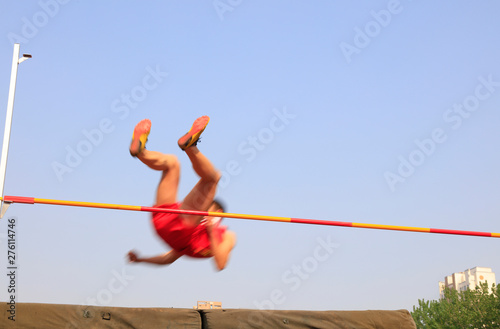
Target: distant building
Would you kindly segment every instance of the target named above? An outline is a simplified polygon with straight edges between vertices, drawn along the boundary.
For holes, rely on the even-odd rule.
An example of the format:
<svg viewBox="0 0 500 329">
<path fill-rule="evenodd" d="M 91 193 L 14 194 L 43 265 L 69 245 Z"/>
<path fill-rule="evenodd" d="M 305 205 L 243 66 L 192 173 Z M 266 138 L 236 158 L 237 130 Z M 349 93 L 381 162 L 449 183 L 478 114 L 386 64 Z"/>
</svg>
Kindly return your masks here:
<svg viewBox="0 0 500 329">
<path fill-rule="evenodd" d="M 196 307 L 193 308 L 198 309 L 222 309 L 222 307 L 221 302 L 205 301 L 198 301 Z"/>
<path fill-rule="evenodd" d="M 443 292 L 446 287 L 450 289 L 454 289 L 458 291 L 464 291 L 468 289 L 474 289 L 482 283 L 486 282 L 491 290 L 492 284 L 496 284 L 495 274 L 491 268 L 481 267 L 475 267 L 471 269 L 468 269 L 463 272 L 454 273 L 446 277 L 444 282 L 439 282 L 440 298 L 444 298 Z"/>
</svg>

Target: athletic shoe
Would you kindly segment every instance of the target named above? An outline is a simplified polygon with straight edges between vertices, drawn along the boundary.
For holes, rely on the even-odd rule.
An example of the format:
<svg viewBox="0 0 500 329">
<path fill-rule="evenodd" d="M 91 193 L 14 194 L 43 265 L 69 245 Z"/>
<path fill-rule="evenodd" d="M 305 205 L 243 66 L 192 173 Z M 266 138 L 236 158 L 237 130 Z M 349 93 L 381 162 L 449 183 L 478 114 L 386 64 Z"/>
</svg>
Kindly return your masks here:
<svg viewBox="0 0 500 329">
<path fill-rule="evenodd" d="M 132 141 L 129 149 L 131 156 L 135 157 L 141 153 L 145 148 L 145 147 L 151 127 L 151 121 L 148 119 L 144 119 L 138 123 L 135 127 L 133 134 Z"/>
<path fill-rule="evenodd" d="M 187 133 L 178 140 L 178 144 L 181 149 L 184 150 L 194 145 L 196 145 L 202 132 L 203 132 L 207 125 L 210 119 L 208 116 L 203 116 L 197 119 L 196 119 L 188 133 Z"/>
</svg>

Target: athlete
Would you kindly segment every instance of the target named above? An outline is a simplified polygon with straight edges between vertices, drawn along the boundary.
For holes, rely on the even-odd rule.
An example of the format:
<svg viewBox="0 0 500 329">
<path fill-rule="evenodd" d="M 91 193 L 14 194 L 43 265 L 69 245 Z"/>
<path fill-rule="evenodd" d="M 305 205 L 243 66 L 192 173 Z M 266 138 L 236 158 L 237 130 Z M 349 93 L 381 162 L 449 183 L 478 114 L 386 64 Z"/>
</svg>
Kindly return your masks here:
<svg viewBox="0 0 500 329">
<path fill-rule="evenodd" d="M 190 160 L 194 170 L 200 179 L 193 189 L 187 195 L 182 202 L 177 202 L 177 194 L 180 176 L 180 164 L 177 156 L 148 150 L 145 146 L 151 127 L 151 121 L 146 118 L 135 126 L 129 153 L 140 160 L 152 169 L 162 171 L 162 176 L 157 189 L 156 202 L 156 207 L 176 209 L 215 212 L 224 212 L 223 207 L 219 201 L 214 201 L 217 185 L 221 177 L 220 173 L 212 164 L 199 150 L 197 146 L 200 136 L 209 122 L 209 116 L 202 116 L 196 120 L 190 130 L 178 140 L 178 145 L 187 155 Z M 171 264 L 184 255 L 197 258 L 208 258 L 213 257 L 218 270 L 224 269 L 229 259 L 230 253 L 236 244 L 236 234 L 219 225 L 220 218 L 216 217 L 154 212 L 152 216 L 152 222 L 158 235 L 173 249 L 162 255 L 151 257 L 139 257 L 137 253 L 131 250 L 128 254 L 129 261 L 135 263 L 142 262 L 163 265 Z"/>
</svg>

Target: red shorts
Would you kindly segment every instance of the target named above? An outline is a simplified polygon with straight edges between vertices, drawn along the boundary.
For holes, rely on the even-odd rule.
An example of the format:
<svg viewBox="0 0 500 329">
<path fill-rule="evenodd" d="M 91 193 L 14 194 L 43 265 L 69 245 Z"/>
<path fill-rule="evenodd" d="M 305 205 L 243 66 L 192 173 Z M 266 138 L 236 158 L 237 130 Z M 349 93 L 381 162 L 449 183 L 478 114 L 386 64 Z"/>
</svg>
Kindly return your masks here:
<svg viewBox="0 0 500 329">
<path fill-rule="evenodd" d="M 180 253 L 193 257 L 201 258 L 213 256 L 211 252 L 209 237 L 205 225 L 201 224 L 196 226 L 186 226 L 183 222 L 180 214 L 152 212 L 152 221 L 157 233 L 171 248 Z M 226 230 L 225 226 L 215 226 L 212 231 L 215 236 L 217 242 L 220 243 Z M 180 209 L 180 202 L 173 204 L 165 204 L 154 207 L 163 208 Z"/>
</svg>

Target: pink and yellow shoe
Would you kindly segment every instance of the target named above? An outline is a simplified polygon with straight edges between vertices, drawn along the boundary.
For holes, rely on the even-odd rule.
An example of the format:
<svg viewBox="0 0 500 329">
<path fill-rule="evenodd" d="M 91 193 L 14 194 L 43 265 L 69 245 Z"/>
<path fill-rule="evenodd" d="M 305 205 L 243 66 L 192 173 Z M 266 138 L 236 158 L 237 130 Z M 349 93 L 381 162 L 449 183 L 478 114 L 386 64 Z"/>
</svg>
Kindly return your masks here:
<svg viewBox="0 0 500 329">
<path fill-rule="evenodd" d="M 185 150 L 190 147 L 197 144 L 200 136 L 206 127 L 210 119 L 208 116 L 203 116 L 197 119 L 196 119 L 188 133 L 187 133 L 178 140 L 178 144 L 181 149 Z"/>
<path fill-rule="evenodd" d="M 129 150 L 131 155 L 135 157 L 141 153 L 144 149 L 150 132 L 151 126 L 151 121 L 148 119 L 144 119 L 137 124 L 134 129 L 132 140 Z"/>
</svg>

